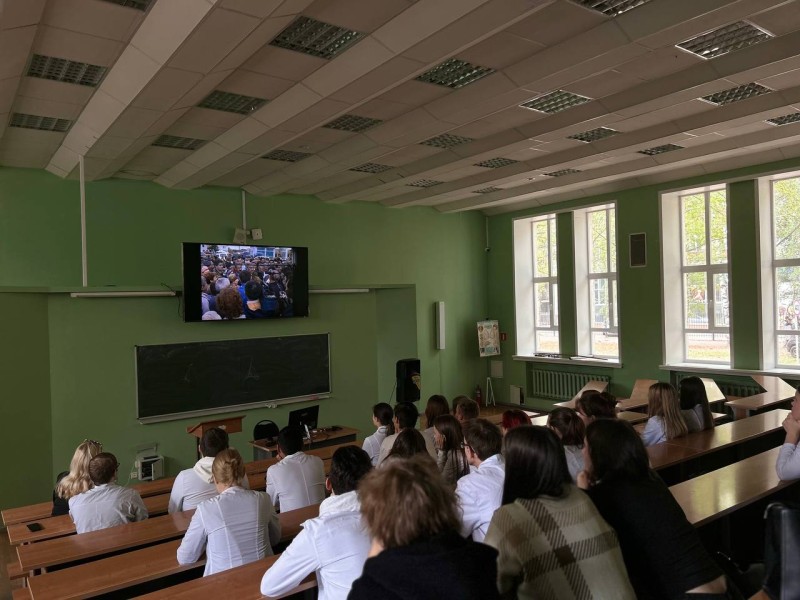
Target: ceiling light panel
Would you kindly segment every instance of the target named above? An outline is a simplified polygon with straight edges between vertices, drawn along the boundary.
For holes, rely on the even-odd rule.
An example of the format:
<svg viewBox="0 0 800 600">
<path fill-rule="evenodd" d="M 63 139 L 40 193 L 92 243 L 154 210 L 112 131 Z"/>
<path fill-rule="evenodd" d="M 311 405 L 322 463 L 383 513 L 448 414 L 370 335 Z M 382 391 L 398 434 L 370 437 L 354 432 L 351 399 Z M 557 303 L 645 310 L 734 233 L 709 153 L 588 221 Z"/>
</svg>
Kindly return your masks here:
<svg viewBox="0 0 800 600">
<path fill-rule="evenodd" d="M 676 45 L 679 47 L 703 58 L 709 59 L 762 42 L 773 37 L 766 32 L 745 21 L 739 21 L 695 37 Z"/>
<path fill-rule="evenodd" d="M 288 162 L 298 162 L 312 155 L 308 153 L 277 149 L 264 155 L 260 158 Z"/>
<path fill-rule="evenodd" d="M 244 115 L 247 115 L 259 109 L 268 102 L 266 99 L 255 97 L 231 93 L 218 90 L 215 90 L 196 106 L 203 108 L 228 112 Z"/>
<path fill-rule="evenodd" d="M 190 150 L 197 150 L 208 142 L 200 139 L 168 135 L 161 135 L 153 142 L 153 146 Z"/>
<path fill-rule="evenodd" d="M 569 136 L 567 138 L 589 143 L 609 137 L 619 134 L 620 132 L 610 128 L 602 127 L 586 131 Z"/>
<path fill-rule="evenodd" d="M 425 179 L 421 179 L 407 184 L 409 186 L 424 188 L 427 188 L 442 184 L 442 181 Z"/>
<path fill-rule="evenodd" d="M 392 169 L 393 167 L 386 165 L 379 164 L 375 163 L 364 163 L 364 164 L 348 169 L 351 171 L 369 173 L 375 174 L 383 172 Z"/>
<path fill-rule="evenodd" d="M 559 170 L 553 172 L 545 173 L 543 174 L 550 177 L 559 177 L 572 174 L 580 173 L 581 171 L 576 169 L 570 168 Z"/>
<path fill-rule="evenodd" d="M 59 118 L 34 115 L 19 113 L 13 113 L 9 125 L 14 127 L 59 132 L 64 132 L 68 131 L 72 124 L 71 120 Z"/>
<path fill-rule="evenodd" d="M 639 153 L 647 155 L 652 156 L 685 148 L 679 145 L 671 144 L 666 144 L 638 151 Z"/>
<path fill-rule="evenodd" d="M 779 126 L 793 123 L 800 122 L 800 112 L 797 112 L 766 120 L 768 123 Z"/>
<path fill-rule="evenodd" d="M 351 132 L 362 132 L 372 128 L 383 122 L 382 120 L 376 119 L 350 114 L 345 114 L 322 126 L 326 128 Z"/>
<path fill-rule="evenodd" d="M 546 113 L 553 114 L 590 101 L 590 98 L 562 90 L 558 90 L 553 92 L 540 96 L 520 105 L 521 107 Z"/>
<path fill-rule="evenodd" d="M 519 161 L 511 159 L 500 157 L 497 157 L 479 162 L 474 165 L 475 166 L 494 169 L 503 167 L 518 163 Z"/>
<path fill-rule="evenodd" d="M 463 87 L 476 81 L 494 72 L 494 69 L 487 67 L 477 66 L 465 61 L 455 58 L 451 58 L 417 77 L 416 80 L 455 89 Z"/>
<path fill-rule="evenodd" d="M 729 104 L 771 92 L 772 90 L 756 83 L 751 83 L 739 86 L 718 92 L 707 96 L 703 96 L 701 99 L 720 106 Z"/>
<path fill-rule="evenodd" d="M 496 192 L 501 190 L 502 188 L 491 186 L 489 187 L 488 187 L 476 190 L 473 190 L 472 193 L 481 194 L 486 194 Z"/>
<path fill-rule="evenodd" d="M 153 0 L 105 0 L 105 1 L 119 5 L 125 7 L 133 8 L 142 11 L 146 11 L 149 7 L 152 4 Z"/>
<path fill-rule="evenodd" d="M 107 71 L 106 67 L 54 57 L 34 54 L 32 58 L 26 76 L 80 85 L 94 87 L 98 85 Z"/>
<path fill-rule="evenodd" d="M 601 13 L 608 16 L 616 16 L 650 1 L 651 0 L 573 0 L 583 6 Z"/>
<path fill-rule="evenodd" d="M 421 142 L 420 144 L 446 149 L 474 141 L 475 139 L 451 134 L 443 134 Z"/>
<path fill-rule="evenodd" d="M 312 19 L 301 15 L 288 26 L 270 43 L 271 45 L 325 59 L 332 59 L 363 37 L 363 33 L 354 31 Z"/>
</svg>

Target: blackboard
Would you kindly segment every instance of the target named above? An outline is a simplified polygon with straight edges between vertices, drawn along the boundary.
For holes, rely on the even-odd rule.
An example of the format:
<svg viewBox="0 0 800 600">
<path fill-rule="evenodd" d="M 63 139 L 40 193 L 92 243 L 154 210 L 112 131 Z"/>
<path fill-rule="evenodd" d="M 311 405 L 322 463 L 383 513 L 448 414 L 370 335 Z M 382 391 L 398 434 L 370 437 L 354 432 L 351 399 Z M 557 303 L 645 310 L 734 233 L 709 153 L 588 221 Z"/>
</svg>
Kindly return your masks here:
<svg viewBox="0 0 800 600">
<path fill-rule="evenodd" d="M 263 406 L 268 403 L 306 398 L 313 399 L 330 394 L 329 347 L 328 333 L 280 337 L 159 345 L 136 346 L 137 402 L 139 420 L 143 422 L 168 420 L 203 414 Z"/>
</svg>

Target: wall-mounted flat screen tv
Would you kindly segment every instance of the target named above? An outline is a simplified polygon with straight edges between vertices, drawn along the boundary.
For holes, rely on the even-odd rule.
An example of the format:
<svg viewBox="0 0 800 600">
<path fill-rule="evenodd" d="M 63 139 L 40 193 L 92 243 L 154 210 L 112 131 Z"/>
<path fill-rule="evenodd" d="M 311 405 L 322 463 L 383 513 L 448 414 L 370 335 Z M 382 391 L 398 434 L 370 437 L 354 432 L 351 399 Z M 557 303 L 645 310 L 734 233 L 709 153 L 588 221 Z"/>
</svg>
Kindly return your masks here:
<svg viewBox="0 0 800 600">
<path fill-rule="evenodd" d="M 304 247 L 271 246 L 212 243 L 183 243 L 184 320 L 188 322 L 203 321 L 230 321 L 308 317 L 308 249 Z"/>
</svg>

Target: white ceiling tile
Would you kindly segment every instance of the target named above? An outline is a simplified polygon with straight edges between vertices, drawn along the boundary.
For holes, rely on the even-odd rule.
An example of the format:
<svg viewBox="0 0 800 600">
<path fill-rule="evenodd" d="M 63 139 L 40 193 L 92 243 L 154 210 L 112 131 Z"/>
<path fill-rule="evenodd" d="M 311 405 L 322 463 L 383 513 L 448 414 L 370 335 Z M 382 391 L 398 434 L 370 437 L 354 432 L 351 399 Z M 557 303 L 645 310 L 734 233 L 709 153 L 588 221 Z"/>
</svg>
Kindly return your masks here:
<svg viewBox="0 0 800 600">
<path fill-rule="evenodd" d="M 800 30 L 800 14 L 795 3 L 789 2 L 781 5 L 771 10 L 752 15 L 747 19 L 752 23 L 764 29 L 777 36 Z"/>
<path fill-rule="evenodd" d="M 42 17 L 47 0 L 21 0 L 23 1 L 5 2 L 0 12 L 0 30 L 9 30 L 38 24 Z"/>
<path fill-rule="evenodd" d="M 606 21 L 606 17 L 597 12 L 585 9 L 567 0 L 558 0 L 537 13 L 518 22 L 508 27 L 506 31 L 545 46 L 550 46 L 576 36 Z"/>
<path fill-rule="evenodd" d="M 428 103 L 436 99 L 452 93 L 454 90 L 442 86 L 412 80 L 402 83 L 391 90 L 378 97 L 378 100 L 386 99 L 390 101 L 396 102 L 412 106 L 420 106 Z"/>
<path fill-rule="evenodd" d="M 0 56 L 2 56 L 2 60 L 0 60 L 0 82 L 10 78 L 16 78 L 22 76 L 24 72 L 29 58 L 29 54 L 36 32 L 36 26 L 31 26 L 10 30 L 3 30 L 0 34 Z"/>
<path fill-rule="evenodd" d="M 0 165 L 9 167 L 37 168 L 41 169 L 47 166 L 52 153 L 49 149 L 42 147 L 31 147 L 23 149 L 11 146 L 5 143 L 0 143 Z"/>
<path fill-rule="evenodd" d="M 148 84 L 136 97 L 132 104 L 138 107 L 156 110 L 164 110 L 171 107 L 194 88 L 203 78 L 201 74 L 170 68 L 163 68 L 151 77 Z"/>
<path fill-rule="evenodd" d="M 214 185 L 234 187 L 241 187 L 263 176 L 268 173 L 270 169 L 275 169 L 278 165 L 274 165 L 275 161 L 270 161 L 259 159 L 255 159 L 214 180 L 209 184 Z"/>
<path fill-rule="evenodd" d="M 174 104 L 174 108 L 183 107 L 189 107 L 197 105 L 210 94 L 213 90 L 217 88 L 220 83 L 230 76 L 231 71 L 216 71 L 205 76 L 198 84 L 193 87 Z"/>
<path fill-rule="evenodd" d="M 267 17 L 277 8 L 281 5 L 282 0 L 222 0 L 220 4 L 221 8 L 226 8 L 263 19 Z"/>
<path fill-rule="evenodd" d="M 242 153 L 254 155 L 262 155 L 274 149 L 281 147 L 295 137 L 296 133 L 277 129 L 271 129 L 265 126 L 261 123 L 255 122 L 259 127 L 263 128 L 263 133 L 254 137 L 252 142 L 247 143 L 238 147 L 238 151 Z M 219 138 L 217 142 L 223 144 L 223 138 Z M 249 124 L 249 120 L 239 125 Z M 250 131 L 246 132 L 251 135 Z"/>
<path fill-rule="evenodd" d="M 105 158 L 116 156 L 125 151 L 134 141 L 129 138 L 123 138 L 109 135 L 105 135 L 94 143 L 87 155 L 88 157 Z"/>
<path fill-rule="evenodd" d="M 423 70 L 423 64 L 400 56 L 386 61 L 377 68 L 337 90 L 331 95 L 332 99 L 355 103 L 362 102 L 364 98 L 371 97 L 378 93 L 389 89 L 393 89 L 402 81 Z M 358 113 L 361 114 L 361 108 Z"/>
<path fill-rule="evenodd" d="M 44 24 L 98 37 L 127 42 L 144 18 L 144 13 L 137 10 L 130 10 L 110 2 L 88 2 L 84 0 L 58 0 L 54 2 L 49 2 L 42 20 Z"/>
<path fill-rule="evenodd" d="M 122 42 L 98 37 L 49 26 L 40 26 L 34 47 L 34 51 L 39 54 L 103 66 L 111 66 L 125 47 Z"/>
<path fill-rule="evenodd" d="M 321 97 L 310 89 L 301 84 L 298 84 L 271 102 L 254 113 L 252 117 L 270 127 L 275 127 L 280 125 L 285 121 L 295 116 L 300 115 L 320 101 Z"/>
<path fill-rule="evenodd" d="M 132 160 L 127 163 L 122 171 L 130 173 L 137 173 L 141 175 L 158 176 L 187 157 L 188 151 L 184 150 L 162 147 L 148 146 L 137 154 Z"/>
<path fill-rule="evenodd" d="M 186 40 L 213 9 L 213 2 L 208 0 L 172 0 L 165 2 L 159 0 L 150 9 L 145 20 L 134 35 L 131 44 L 161 64 L 166 64 Z"/>
<path fill-rule="evenodd" d="M 506 31 L 497 34 L 477 44 L 458 53 L 457 57 L 471 63 L 499 70 L 516 63 L 528 57 L 542 49 L 545 45 L 511 34 Z"/>
<path fill-rule="evenodd" d="M 371 2 L 365 6 L 361 0 L 337 0 L 333 2 L 326 0 L 317 0 L 303 11 L 303 15 L 331 24 L 365 33 L 371 32 L 390 20 L 413 4 L 413 0 L 382 0 L 378 2 Z"/>
<path fill-rule="evenodd" d="M 235 113 L 197 107 L 192 107 L 175 123 L 184 125 L 195 126 L 206 125 L 212 127 L 228 130 L 246 118 L 246 116 Z"/>
<path fill-rule="evenodd" d="M 261 136 L 269 131 L 268 127 L 251 117 L 248 117 L 229 128 L 227 132 L 218 137 L 215 141 L 220 145 L 232 151 L 240 149 L 244 152 L 251 153 L 245 150 L 250 142 L 256 140 Z"/>
<path fill-rule="evenodd" d="M 87 105 L 80 118 L 81 122 L 94 131 L 99 134 L 106 132 L 122 113 L 126 107 L 126 105 L 103 91 L 104 90 L 98 89 Z"/>
<path fill-rule="evenodd" d="M 181 118 L 166 129 L 164 133 L 168 135 L 206 140 L 213 140 L 227 132 L 227 128 L 216 126 L 210 123 L 196 122 L 190 123 Z"/>
<path fill-rule="evenodd" d="M 356 46 L 347 51 L 347 60 L 332 60 L 305 78 L 304 85 L 321 95 L 329 95 L 340 89 L 346 84 L 366 75 L 392 58 L 392 53 L 372 38 L 368 37 L 359 42 Z"/>
<path fill-rule="evenodd" d="M 66 119 L 75 121 L 81 113 L 83 107 L 79 105 L 62 102 L 55 100 L 49 100 L 26 97 L 19 97 L 14 105 L 14 110 L 21 113 Z M 2 105 L 0 105 L 0 111 L 2 111 Z"/>
<path fill-rule="evenodd" d="M 130 104 L 145 88 L 159 71 L 160 65 L 151 58 L 133 46 L 128 46 L 106 76 L 101 85 L 101 90 L 125 104 Z"/>
<path fill-rule="evenodd" d="M 128 107 L 108 130 L 107 134 L 112 136 L 131 139 L 135 139 L 139 137 L 158 121 L 164 115 L 161 112 L 152 110 L 134 107 Z"/>
<path fill-rule="evenodd" d="M 0 82 L 0 115 L 5 115 L 4 120 L 0 122 L 4 125 L 8 115 L 11 111 L 17 92 L 21 78 L 10 78 Z"/>
<path fill-rule="evenodd" d="M 21 96 L 46 100 L 55 99 L 66 103 L 84 106 L 94 92 L 94 88 L 88 86 L 76 85 L 68 83 L 32 77 L 24 77 L 21 82 L 18 93 Z"/>
<path fill-rule="evenodd" d="M 186 108 L 179 108 L 163 113 L 152 125 L 148 127 L 144 134 L 149 136 L 162 134 L 165 130 L 190 109 Z"/>
<path fill-rule="evenodd" d="M 292 81 L 300 81 L 326 63 L 324 59 L 293 51 L 273 46 L 266 45 L 243 64 L 241 68 Z"/>
<path fill-rule="evenodd" d="M 768 77 L 759 80 L 758 83 L 774 90 L 780 90 L 800 85 L 800 69 L 796 69 L 791 71 Z"/>
<path fill-rule="evenodd" d="M 243 69 L 238 69 L 232 73 L 222 82 L 217 87 L 219 90 L 237 94 L 245 95 L 262 98 L 269 100 L 275 98 L 293 86 L 295 82 Z"/>
<path fill-rule="evenodd" d="M 359 115 L 370 118 L 374 118 L 382 120 L 388 120 L 396 117 L 410 110 L 408 105 L 396 102 L 386 99 L 374 99 L 359 106 L 357 110 Z"/>
</svg>

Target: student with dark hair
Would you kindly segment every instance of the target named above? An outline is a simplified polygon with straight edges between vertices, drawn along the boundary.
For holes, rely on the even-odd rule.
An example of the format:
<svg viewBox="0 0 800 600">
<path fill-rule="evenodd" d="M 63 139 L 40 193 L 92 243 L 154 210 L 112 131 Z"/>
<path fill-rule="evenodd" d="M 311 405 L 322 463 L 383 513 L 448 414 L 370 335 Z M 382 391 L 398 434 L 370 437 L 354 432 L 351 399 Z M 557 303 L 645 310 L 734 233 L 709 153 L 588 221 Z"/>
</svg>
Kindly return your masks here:
<svg viewBox="0 0 800 600">
<path fill-rule="evenodd" d="M 204 576 L 210 575 L 258 560 L 273 554 L 271 545 L 279 543 L 281 526 L 269 497 L 266 493 L 243 489 L 238 484 L 245 476 L 244 461 L 237 450 L 229 448 L 219 452 L 213 460 L 212 468 L 213 478 L 218 494 L 198 505 L 185 535 L 177 551 L 177 562 L 182 565 L 195 563 L 205 552 L 206 560 Z"/>
<path fill-rule="evenodd" d="M 504 480 L 504 462 L 501 453 L 502 435 L 498 427 L 485 419 L 475 419 L 469 423 L 466 429 L 464 446 L 467 462 L 476 469 L 457 481 L 456 493 L 462 512 L 461 534 L 479 542 L 483 540 L 494 512 L 501 504 Z"/>
<path fill-rule="evenodd" d="M 321 502 L 325 496 L 325 477 L 323 461 L 319 457 L 305 454 L 302 450 L 303 444 L 303 433 L 297 428 L 284 427 L 279 433 L 277 445 L 279 462 L 269 467 L 266 473 L 266 490 L 272 500 L 273 505 L 277 507 L 283 512 L 300 508 Z"/>
<path fill-rule="evenodd" d="M 115 483 L 119 465 L 115 456 L 111 453 L 101 452 L 93 457 L 88 464 L 88 475 L 94 487 L 69 499 L 69 512 L 78 534 L 146 519 L 148 512 L 138 492 L 132 489 L 120 486 Z"/>
<path fill-rule="evenodd" d="M 440 600 L 454 598 L 461 600 L 495 600 L 499 598 L 496 586 L 496 552 L 493 548 L 464 539 L 459 533 L 460 520 L 452 488 L 443 481 L 435 465 L 427 458 L 417 456 L 410 459 L 393 461 L 384 468 L 374 470 L 364 478 L 359 487 L 361 511 L 372 539 L 372 545 L 361 575 L 352 585 L 349 600 Z"/>
<path fill-rule="evenodd" d="M 598 420 L 587 427 L 584 454 L 586 470 L 579 475 L 578 483 L 588 494 L 603 517 L 616 531 L 630 580 L 638 598 L 690 599 L 695 594 L 704 599 L 727 598 L 725 577 L 705 549 L 695 528 L 688 522 L 681 508 L 659 476 L 649 468 L 648 454 L 640 437 L 629 423 L 619 420 Z"/>
<path fill-rule="evenodd" d="M 422 431 L 423 435 L 429 438 L 431 442 L 435 442 L 434 433 L 434 422 L 438 416 L 450 414 L 450 407 L 445 397 L 437 394 L 429 397 L 426 408 L 424 412 L 426 429 Z"/>
<path fill-rule="evenodd" d="M 688 434 L 688 429 L 681 412 L 680 405 L 675 388 L 669 383 L 658 382 L 650 386 L 648 393 L 648 420 L 642 435 L 645 446 L 667 441 Z"/>
<path fill-rule="evenodd" d="M 498 587 L 501 595 L 524 599 L 550 597 L 562 599 L 591 597 L 635 600 L 635 596 L 629 582 L 617 539 L 612 530 L 599 514 L 588 497 L 571 483 L 562 447 L 555 433 L 546 427 L 522 426 L 508 432 L 503 441 L 506 474 L 503 490 L 503 505 L 494 513 L 484 542 L 498 549 Z M 583 548 L 581 552 L 562 552 L 566 548 Z"/>
<path fill-rule="evenodd" d="M 574 410 L 564 407 L 558 407 L 549 414 L 547 424 L 556 434 L 563 445 L 570 476 L 573 482 L 577 482 L 577 476 L 584 468 L 582 448 L 584 443 L 585 431 L 584 422 Z"/>
<path fill-rule="evenodd" d="M 531 425 L 531 419 L 525 411 L 518 409 L 512 409 L 503 411 L 501 423 L 501 431 L 504 436 L 509 430 L 522 425 Z"/>
<path fill-rule="evenodd" d="M 594 390 L 586 390 L 576 401 L 576 411 L 583 421 L 587 425 L 597 419 L 605 418 L 608 419 L 613 419 L 617 418 L 616 409 L 617 402 L 615 397 L 607 392 L 598 392 Z"/>
<path fill-rule="evenodd" d="M 425 437 L 417 429 L 411 428 L 402 430 L 397 436 L 390 452 L 383 464 L 393 459 L 398 459 L 409 458 L 418 454 L 424 454 L 429 457 L 427 450 Z"/>
<path fill-rule="evenodd" d="M 454 487 L 459 479 L 469 473 L 469 465 L 466 458 L 462 426 L 455 417 L 448 414 L 437 416 L 434 422 L 434 441 L 438 453 L 437 464 L 445 481 Z"/>
<path fill-rule="evenodd" d="M 268 318 L 274 316 L 274 312 L 267 309 L 262 303 L 264 300 L 262 286 L 259 282 L 250 279 L 243 287 L 245 295 L 244 308 L 244 314 L 247 319 Z"/>
<path fill-rule="evenodd" d="M 305 521 L 299 534 L 280 556 L 277 562 L 267 570 L 261 581 L 261 594 L 268 596 L 282 596 L 295 587 L 311 572 L 316 572 L 319 600 L 344 600 L 349 592 L 353 581 L 360 576 L 370 548 L 370 537 L 362 522 L 359 498 L 356 491 L 360 480 L 373 468 L 370 459 L 366 452 L 356 446 L 346 446 L 336 450 L 331 459 L 330 472 L 326 481 L 326 487 L 332 494 L 320 504 L 319 517 Z"/>
<path fill-rule="evenodd" d="M 712 429 L 716 426 L 710 408 L 704 383 L 699 377 L 691 376 L 683 379 L 680 383 L 680 403 L 681 413 L 686 423 L 689 433 L 703 430 Z"/>
<path fill-rule="evenodd" d="M 377 466 L 380 453 L 381 444 L 386 437 L 394 433 L 393 421 L 393 409 L 388 403 L 378 403 L 373 406 L 372 413 L 372 418 L 373 424 L 376 428 L 376 432 L 365 439 L 362 446 L 363 450 L 369 455 L 373 466 Z"/>
<path fill-rule="evenodd" d="M 454 410 L 454 414 L 459 422 L 462 424 L 462 428 L 466 428 L 467 424 L 471 421 L 478 418 L 480 414 L 480 407 L 476 401 L 470 398 L 464 398 Z"/>
<path fill-rule="evenodd" d="M 228 448 L 229 440 L 227 432 L 220 428 L 213 428 L 206 431 L 201 438 L 198 445 L 198 450 L 202 456 L 191 469 L 182 470 L 175 478 L 170 496 L 168 507 L 169 513 L 192 509 L 205 500 L 213 497 L 218 494 L 213 481 L 212 468 L 213 461 L 219 452 Z M 245 477 L 238 484 L 246 489 L 249 489 L 247 478 Z"/>
<path fill-rule="evenodd" d="M 395 405 L 393 423 L 395 433 L 386 437 L 381 445 L 378 463 L 379 464 L 385 460 L 389 454 L 399 433 L 406 429 L 415 429 L 419 414 L 416 406 L 410 402 L 401 402 Z M 436 459 L 436 452 L 432 441 L 426 438 L 425 441 L 427 450 L 432 458 Z"/>
</svg>

